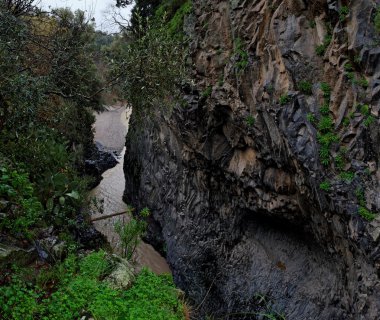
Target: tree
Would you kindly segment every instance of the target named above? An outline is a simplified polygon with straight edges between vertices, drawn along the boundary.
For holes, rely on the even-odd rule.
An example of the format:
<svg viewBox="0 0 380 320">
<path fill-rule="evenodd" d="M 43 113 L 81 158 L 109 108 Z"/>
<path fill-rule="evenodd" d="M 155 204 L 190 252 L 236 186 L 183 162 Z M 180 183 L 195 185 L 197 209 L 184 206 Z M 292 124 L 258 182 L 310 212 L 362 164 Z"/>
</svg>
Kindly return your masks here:
<svg viewBox="0 0 380 320">
<path fill-rule="evenodd" d="M 121 91 L 130 105 L 133 106 L 133 118 L 139 120 L 154 114 L 157 109 L 168 111 L 174 105 L 179 94 L 181 83 L 185 75 L 185 65 L 184 61 L 186 51 L 185 46 L 182 40 L 172 36 L 168 30 L 164 20 L 154 21 L 148 20 L 148 24 L 145 27 L 142 22 L 143 18 L 139 17 L 138 27 L 140 31 L 127 33 L 128 43 L 125 38 L 117 38 L 109 53 L 112 64 L 110 69 L 114 70 L 113 75 L 119 78 Z"/>
<path fill-rule="evenodd" d="M 32 4 L 36 1 L 34 0 L 2 0 L 2 2 L 0 6 L 2 6 L 6 9 L 13 15 L 17 17 L 27 14 L 29 14 L 33 12 L 35 8 Z"/>
</svg>

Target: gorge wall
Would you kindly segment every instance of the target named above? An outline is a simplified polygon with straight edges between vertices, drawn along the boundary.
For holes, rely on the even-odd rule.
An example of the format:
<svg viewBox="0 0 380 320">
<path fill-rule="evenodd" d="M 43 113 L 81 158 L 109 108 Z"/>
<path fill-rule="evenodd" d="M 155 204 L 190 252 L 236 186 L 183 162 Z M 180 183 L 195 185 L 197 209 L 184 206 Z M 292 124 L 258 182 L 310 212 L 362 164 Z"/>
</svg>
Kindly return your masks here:
<svg viewBox="0 0 380 320">
<path fill-rule="evenodd" d="M 201 320 L 206 314 L 225 319 L 255 319 L 258 297 L 266 297 L 273 310 L 284 313 L 287 319 L 376 319 L 380 313 L 380 214 L 380 138 L 379 121 L 380 97 L 380 35 L 375 29 L 376 2 L 368 0 L 346 1 L 259 0 L 249 1 L 238 0 L 228 1 L 194 0 L 192 14 L 185 19 L 185 31 L 191 39 L 190 50 L 193 83 L 184 88 L 184 97 L 187 103 L 177 107 L 170 116 L 162 115 L 132 139 L 128 139 L 124 169 L 126 176 L 125 200 L 136 207 L 149 207 L 153 212 L 148 238 L 158 247 L 164 247 L 177 284 L 193 301 L 195 312 Z"/>
</svg>

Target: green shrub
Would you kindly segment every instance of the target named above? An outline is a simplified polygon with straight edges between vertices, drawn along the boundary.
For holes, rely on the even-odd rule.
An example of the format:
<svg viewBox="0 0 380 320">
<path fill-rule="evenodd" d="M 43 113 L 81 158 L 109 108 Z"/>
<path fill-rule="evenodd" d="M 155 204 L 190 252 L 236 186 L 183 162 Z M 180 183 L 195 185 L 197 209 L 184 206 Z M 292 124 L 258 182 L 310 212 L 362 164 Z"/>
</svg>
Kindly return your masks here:
<svg viewBox="0 0 380 320">
<path fill-rule="evenodd" d="M 327 181 L 323 181 L 319 186 L 320 189 L 327 192 L 330 191 L 331 187 L 330 183 Z"/>
<path fill-rule="evenodd" d="M 376 31 L 379 33 L 380 33 L 380 10 L 378 7 L 376 13 L 374 20 L 374 23 Z"/>
<path fill-rule="evenodd" d="M 97 251 L 99 252 L 95 252 L 81 259 L 79 263 L 79 271 L 81 275 L 85 276 L 90 278 L 99 279 L 103 278 L 106 274 L 110 272 L 112 266 L 111 266 L 110 262 L 107 258 L 107 253 L 102 250 Z"/>
<path fill-rule="evenodd" d="M 355 191 L 355 194 L 360 205 L 364 207 L 366 206 L 366 203 L 364 191 L 362 188 L 363 187 L 357 187 Z"/>
<path fill-rule="evenodd" d="M 349 72 L 353 71 L 353 67 L 351 63 L 346 63 L 344 66 L 344 70 L 347 72 Z"/>
<path fill-rule="evenodd" d="M 348 117 L 344 117 L 343 122 L 342 122 L 345 127 L 349 126 L 350 123 L 350 119 Z"/>
<path fill-rule="evenodd" d="M 247 126 L 251 127 L 253 126 L 255 122 L 255 118 L 251 115 L 248 115 L 246 118 L 246 122 Z"/>
<path fill-rule="evenodd" d="M 289 98 L 288 94 L 283 94 L 285 95 L 281 95 L 279 99 L 279 101 L 280 105 L 284 105 L 290 102 L 290 96 Z"/>
<path fill-rule="evenodd" d="M 353 172 L 349 172 L 350 171 L 346 172 L 341 172 L 340 174 L 340 178 L 344 181 L 348 183 L 352 182 L 352 181 L 355 177 L 355 173 Z"/>
<path fill-rule="evenodd" d="M 167 26 L 169 33 L 174 36 L 175 35 L 179 33 L 181 34 L 182 32 L 183 25 L 185 16 L 191 13 L 192 9 L 192 1 L 188 0 L 176 11 L 174 15 L 168 23 Z"/>
<path fill-rule="evenodd" d="M 330 108 L 328 103 L 326 101 L 320 108 L 320 113 L 323 115 L 328 115 L 330 111 Z"/>
<path fill-rule="evenodd" d="M 363 123 L 365 127 L 369 127 L 375 120 L 375 117 L 371 115 L 369 115 L 364 121 Z"/>
<path fill-rule="evenodd" d="M 42 204 L 40 203 L 35 195 L 34 186 L 29 180 L 28 174 L 12 170 L 4 166 L 0 166 L 0 210 L 6 214 L 0 218 L 0 231 L 7 231 L 14 235 L 20 234 L 27 237 L 31 237 L 31 229 L 39 223 L 43 217 L 44 211 Z"/>
<path fill-rule="evenodd" d="M 327 48 L 330 44 L 332 39 L 332 36 L 329 34 L 327 34 L 324 39 L 324 40 L 322 44 L 317 46 L 316 49 L 316 54 L 319 56 L 323 56 L 325 53 Z"/>
<path fill-rule="evenodd" d="M 131 289 L 126 291 L 124 295 L 125 302 L 128 313 L 127 319 L 149 320 L 153 319 L 162 320 L 170 320 L 183 319 L 183 306 L 179 303 L 177 293 L 174 287 L 172 277 L 169 275 L 165 275 L 157 276 L 147 269 L 143 269 L 136 281 Z"/>
<path fill-rule="evenodd" d="M 212 86 L 208 86 L 205 90 L 202 91 L 201 96 L 202 98 L 206 99 L 210 97 L 212 92 Z"/>
<path fill-rule="evenodd" d="M 235 63 L 235 67 L 236 67 L 238 71 L 243 71 L 248 66 L 249 62 L 249 57 L 248 52 L 244 49 L 243 42 L 240 37 L 235 39 L 234 53 L 234 57 L 236 61 Z"/>
<path fill-rule="evenodd" d="M 329 147 L 333 142 L 337 142 L 339 141 L 339 137 L 335 134 L 331 132 L 328 132 L 323 134 L 319 133 L 318 132 L 317 138 L 318 142 L 322 145 L 328 146 Z"/>
<path fill-rule="evenodd" d="M 368 105 L 366 104 L 364 105 L 360 105 L 358 106 L 359 108 L 360 113 L 365 116 L 369 116 L 370 114 L 370 110 Z"/>
<path fill-rule="evenodd" d="M 331 94 L 331 88 L 329 84 L 324 82 L 323 81 L 320 85 L 321 89 L 323 92 L 323 94 L 324 98 L 329 99 Z"/>
<path fill-rule="evenodd" d="M 351 72 L 346 72 L 346 77 L 351 81 L 352 81 L 353 84 L 355 84 L 356 80 L 355 81 L 355 76 L 354 72 L 350 71 Z"/>
<path fill-rule="evenodd" d="M 51 281 L 46 288 L 38 287 L 24 281 L 18 276 L 14 276 L 10 282 L 0 287 L 0 312 L 2 319 L 27 320 L 40 319 L 63 320 L 81 319 L 84 315 L 97 319 L 131 319 L 148 320 L 152 319 L 163 320 L 184 320 L 183 306 L 180 301 L 171 276 L 167 275 L 158 276 L 147 270 L 143 269 L 136 279 L 131 288 L 125 291 L 110 288 L 107 283 L 100 280 L 109 270 L 105 263 L 105 253 L 101 251 L 92 253 L 79 260 L 71 256 L 62 263 L 62 268 L 55 267 L 57 276 L 60 271 L 59 277 L 64 280 L 57 282 Z"/>
<path fill-rule="evenodd" d="M 131 259 L 135 250 L 137 246 L 140 242 L 142 236 L 146 233 L 147 223 L 143 219 L 148 217 L 150 213 L 149 208 L 144 208 L 140 213 L 140 217 L 137 218 L 131 217 L 130 221 L 124 224 L 119 221 L 115 224 L 115 230 L 119 236 L 123 250 L 123 256 Z"/>
<path fill-rule="evenodd" d="M 361 216 L 365 219 L 369 221 L 371 221 L 375 219 L 377 215 L 370 211 L 366 208 L 362 206 L 359 206 L 358 212 L 360 216 Z"/>
<path fill-rule="evenodd" d="M 341 155 L 337 155 L 334 160 L 335 161 L 335 165 L 338 170 L 342 170 L 344 167 L 344 159 Z"/>
<path fill-rule="evenodd" d="M 318 129 L 322 132 L 327 132 L 332 131 L 334 123 L 334 122 L 331 116 L 323 116 L 318 124 Z"/>
<path fill-rule="evenodd" d="M 310 82 L 306 81 L 300 81 L 298 84 L 298 88 L 301 92 L 305 94 L 310 95 L 312 94 L 312 84 Z"/>
<path fill-rule="evenodd" d="M 322 43 L 320 46 L 319 44 L 316 48 L 316 54 L 319 56 L 323 56 L 325 54 L 326 48 Z"/>
<path fill-rule="evenodd" d="M 339 11 L 339 19 L 341 22 L 345 20 L 346 17 L 349 13 L 349 8 L 346 6 L 342 6 Z"/>
<path fill-rule="evenodd" d="M 323 145 L 320 146 L 319 154 L 321 162 L 324 166 L 325 166 L 329 165 L 330 161 L 330 150 L 329 146 Z"/>
<path fill-rule="evenodd" d="M 316 121 L 315 115 L 311 113 L 308 113 L 307 116 L 307 121 L 311 123 L 315 123 Z"/>
<path fill-rule="evenodd" d="M 21 281 L 17 278 L 13 278 L 11 283 L 6 286 L 0 286 L 0 314 L 2 319 L 27 320 L 34 320 L 36 316 L 34 316 L 39 309 L 38 302 L 39 294 L 34 291 L 27 286 Z"/>
</svg>

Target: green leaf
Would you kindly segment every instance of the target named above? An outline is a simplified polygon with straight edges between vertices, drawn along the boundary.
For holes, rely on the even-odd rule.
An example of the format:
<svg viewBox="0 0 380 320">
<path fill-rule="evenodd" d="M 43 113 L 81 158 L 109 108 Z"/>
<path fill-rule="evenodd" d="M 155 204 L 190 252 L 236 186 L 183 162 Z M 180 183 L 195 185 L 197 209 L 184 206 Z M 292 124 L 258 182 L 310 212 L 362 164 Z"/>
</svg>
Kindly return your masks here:
<svg viewBox="0 0 380 320">
<path fill-rule="evenodd" d="M 80 196 L 78 192 L 74 190 L 72 192 L 65 194 L 68 196 L 74 199 L 79 200 Z"/>
<path fill-rule="evenodd" d="M 46 207 L 48 211 L 52 211 L 54 205 L 53 198 L 50 198 L 47 200 Z"/>
<path fill-rule="evenodd" d="M 65 199 L 62 195 L 59 199 L 60 206 L 61 204 L 63 206 L 65 202 Z"/>
</svg>

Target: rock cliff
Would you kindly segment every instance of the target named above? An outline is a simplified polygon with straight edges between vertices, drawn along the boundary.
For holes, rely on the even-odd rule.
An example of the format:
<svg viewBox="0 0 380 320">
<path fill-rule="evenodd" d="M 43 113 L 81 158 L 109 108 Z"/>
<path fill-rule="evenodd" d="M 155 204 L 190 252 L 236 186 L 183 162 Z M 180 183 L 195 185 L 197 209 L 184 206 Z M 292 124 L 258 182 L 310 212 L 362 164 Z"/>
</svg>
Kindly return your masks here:
<svg viewBox="0 0 380 320">
<path fill-rule="evenodd" d="M 346 1 L 259 0 L 247 1 L 240 0 L 228 1 L 194 0 L 192 14 L 185 19 L 185 31 L 191 39 L 189 60 L 192 64 L 192 84 L 184 88 L 184 97 L 187 103 L 177 107 L 170 116 L 162 115 L 151 122 L 147 129 L 128 139 L 124 169 L 126 176 L 125 200 L 137 207 L 149 206 L 153 214 L 148 238 L 157 246 L 164 247 L 177 284 L 192 299 L 197 317 L 202 320 L 206 314 L 225 319 L 255 319 L 259 297 L 265 297 L 273 311 L 285 314 L 287 319 L 378 319 L 380 312 L 380 167 L 380 138 L 379 121 L 380 97 L 380 35 L 375 29 L 376 2 L 368 0 Z"/>
</svg>

